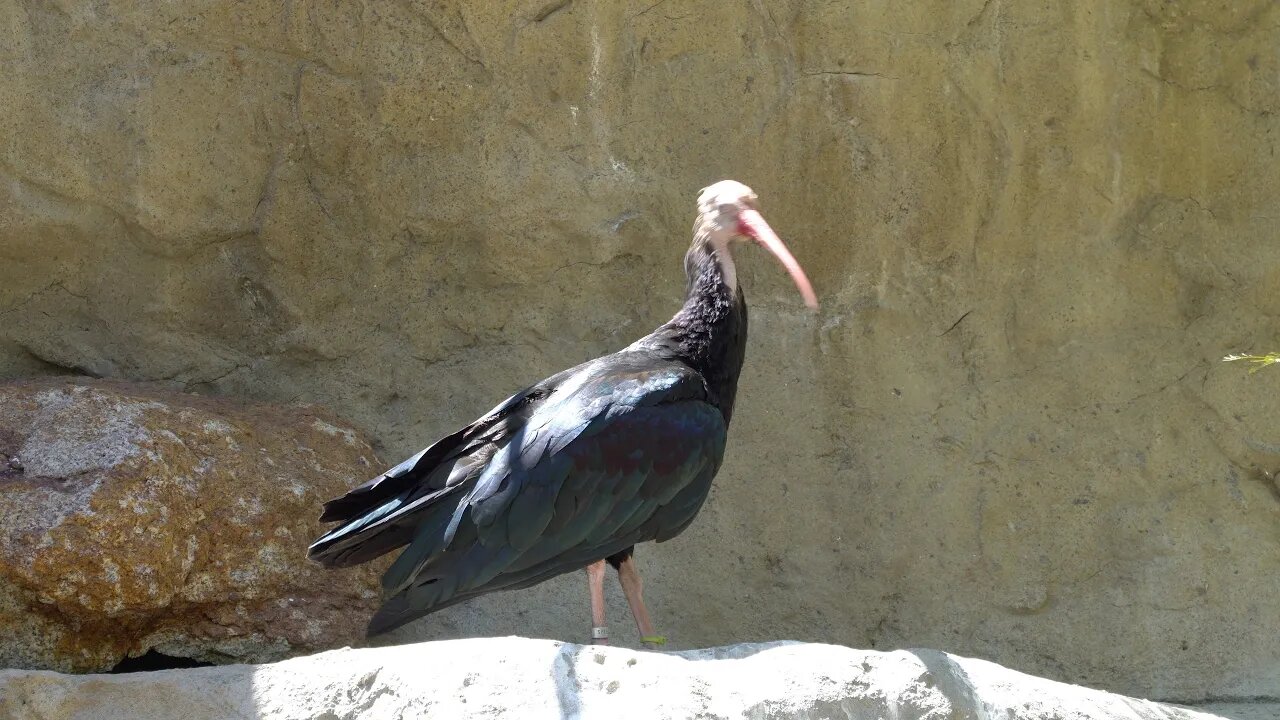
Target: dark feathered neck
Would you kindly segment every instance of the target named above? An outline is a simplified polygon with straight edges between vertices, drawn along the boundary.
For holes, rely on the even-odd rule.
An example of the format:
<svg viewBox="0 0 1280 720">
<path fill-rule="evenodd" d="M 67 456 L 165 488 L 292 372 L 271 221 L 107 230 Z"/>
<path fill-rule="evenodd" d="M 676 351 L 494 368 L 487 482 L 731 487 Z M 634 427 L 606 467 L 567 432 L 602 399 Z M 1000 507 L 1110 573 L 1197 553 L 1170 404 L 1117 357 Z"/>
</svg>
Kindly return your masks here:
<svg viewBox="0 0 1280 720">
<path fill-rule="evenodd" d="M 685 258 L 685 267 L 688 281 L 685 302 L 675 316 L 638 344 L 657 351 L 670 358 L 679 359 L 703 375 L 713 396 L 714 403 L 722 410 L 727 423 L 732 413 L 737 384 L 743 362 L 747 333 L 747 311 L 744 297 L 736 282 L 729 281 L 736 273 L 727 249 L 718 249 L 708 242 L 698 242 L 691 247 Z"/>
</svg>

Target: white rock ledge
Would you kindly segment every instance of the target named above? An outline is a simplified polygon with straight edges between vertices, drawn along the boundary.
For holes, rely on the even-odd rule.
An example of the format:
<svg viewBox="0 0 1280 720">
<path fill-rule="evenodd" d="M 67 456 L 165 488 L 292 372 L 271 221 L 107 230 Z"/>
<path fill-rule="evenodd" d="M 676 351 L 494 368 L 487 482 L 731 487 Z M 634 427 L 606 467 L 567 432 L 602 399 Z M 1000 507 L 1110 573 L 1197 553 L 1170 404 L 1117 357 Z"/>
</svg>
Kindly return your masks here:
<svg viewBox="0 0 1280 720">
<path fill-rule="evenodd" d="M 658 653 L 511 637 L 433 642 L 385 648 L 339 650 L 266 665 L 240 665 L 117 675 L 68 675 L 42 671 L 0 670 L 0 720 L 304 719 L 329 720 L 400 718 L 825 718 L 918 720 L 1037 720 L 1148 719 L 1205 720 L 1221 716 L 1046 680 L 1012 671 L 991 663 L 930 650 L 875 652 L 830 645 L 792 643 L 746 644 L 696 651 Z"/>
</svg>

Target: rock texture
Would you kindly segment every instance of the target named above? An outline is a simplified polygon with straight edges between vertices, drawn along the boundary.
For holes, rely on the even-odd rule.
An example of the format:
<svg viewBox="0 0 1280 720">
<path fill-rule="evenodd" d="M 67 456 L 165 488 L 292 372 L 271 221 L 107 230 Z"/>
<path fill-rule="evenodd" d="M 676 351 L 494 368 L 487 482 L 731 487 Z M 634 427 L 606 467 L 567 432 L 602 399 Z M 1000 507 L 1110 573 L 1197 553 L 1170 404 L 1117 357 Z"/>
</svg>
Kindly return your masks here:
<svg viewBox="0 0 1280 720">
<path fill-rule="evenodd" d="M 0 628 L 0 667 L 29 667 L 98 672 L 152 649 L 164 654 L 220 662 L 264 662 L 360 639 L 367 616 L 376 605 L 374 568 L 330 574 L 305 561 L 305 544 L 317 532 L 316 506 L 374 466 L 377 458 L 361 436 L 316 408 L 250 405 L 106 382 L 83 384 L 51 381 L 0 384 Z"/>
<path fill-rule="evenodd" d="M 179 717 L 189 720 L 356 720 L 373 717 L 509 718 L 758 718 L 762 719 L 935 720 L 996 717 L 1005 720 L 1213 720 L 1225 717 L 1055 682 L 1011 671 L 994 664 L 930 650 L 860 651 L 837 646 L 787 643 L 750 644 L 669 654 L 565 644 L 542 640 L 505 638 L 435 642 L 372 650 L 341 650 L 265 666 L 242 666 L 110 676 L 76 677 L 51 673 L 0 671 L 0 716 L 8 720 L 144 720 Z M 1280 710 L 1275 704 L 1257 710 Z"/>
<path fill-rule="evenodd" d="M 1280 132 L 1280 4 L 1266 0 L 1072 2 L 759 0 L 743 1 L 455 0 L 317 3 L 177 0 L 160 4 L 0 2 L 0 376 L 63 372 L 159 381 L 206 393 L 319 402 L 371 431 L 389 461 L 414 451 L 530 381 L 632 341 L 676 309 L 696 189 L 722 176 L 747 181 L 816 283 L 824 309 L 809 316 L 775 263 L 747 250 L 740 261 L 753 332 L 725 467 L 704 515 L 676 542 L 639 551 L 659 628 L 684 648 L 784 636 L 864 647 L 935 646 L 1060 679 L 1162 698 L 1245 697 L 1280 693 L 1280 498 L 1279 377 L 1217 362 L 1226 352 L 1278 347 L 1280 175 L 1274 156 Z M 587 622 L 583 579 L 569 576 L 549 586 L 457 607 L 405 631 L 398 639 L 517 633 L 583 640 Z M 625 629 L 625 606 L 614 596 L 615 629 Z"/>
</svg>

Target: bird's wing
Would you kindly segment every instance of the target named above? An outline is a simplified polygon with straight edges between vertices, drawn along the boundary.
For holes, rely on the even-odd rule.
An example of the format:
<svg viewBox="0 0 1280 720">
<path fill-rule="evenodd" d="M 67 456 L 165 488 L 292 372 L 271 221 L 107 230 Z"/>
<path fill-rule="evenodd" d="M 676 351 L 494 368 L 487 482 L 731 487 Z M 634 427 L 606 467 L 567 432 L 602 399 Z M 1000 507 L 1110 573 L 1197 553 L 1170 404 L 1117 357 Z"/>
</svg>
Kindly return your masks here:
<svg viewBox="0 0 1280 720">
<path fill-rule="evenodd" d="M 511 396 L 472 423 L 445 437 L 375 478 L 324 505 L 321 521 L 339 521 L 343 523 L 317 539 L 308 550 L 308 557 L 329 567 L 345 567 L 370 560 L 409 542 L 424 512 L 436 509 L 443 500 L 469 488 L 468 480 L 477 476 L 497 445 L 505 441 L 524 421 L 536 406 L 571 374 L 571 370 L 554 375 Z"/>
<path fill-rule="evenodd" d="M 503 588 L 528 585 L 581 567 L 639 542 L 666 539 L 683 530 L 701 506 L 723 455 L 726 432 L 724 417 L 708 400 L 703 378 L 679 362 L 656 367 L 605 360 L 564 381 L 493 456 L 443 528 L 424 526 L 384 576 L 383 584 L 388 600 L 369 626 L 373 635 L 468 597 Z"/>
</svg>

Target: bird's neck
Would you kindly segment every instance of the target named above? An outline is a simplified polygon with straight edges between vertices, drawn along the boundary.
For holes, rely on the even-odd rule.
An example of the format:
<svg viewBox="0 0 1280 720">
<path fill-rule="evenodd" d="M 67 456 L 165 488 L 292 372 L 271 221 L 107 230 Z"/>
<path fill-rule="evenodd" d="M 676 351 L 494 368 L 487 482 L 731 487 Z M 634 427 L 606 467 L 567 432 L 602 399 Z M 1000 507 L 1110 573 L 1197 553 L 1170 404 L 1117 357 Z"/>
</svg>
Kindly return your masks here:
<svg viewBox="0 0 1280 720">
<path fill-rule="evenodd" d="M 747 334 L 747 311 L 744 297 L 736 282 L 736 267 L 727 247 L 717 247 L 708 241 L 694 244 L 686 255 L 685 264 L 688 283 L 684 304 L 674 317 L 652 335 L 675 356 L 702 374 L 727 422 L 732 413 L 737 384 L 743 361 Z"/>
</svg>

